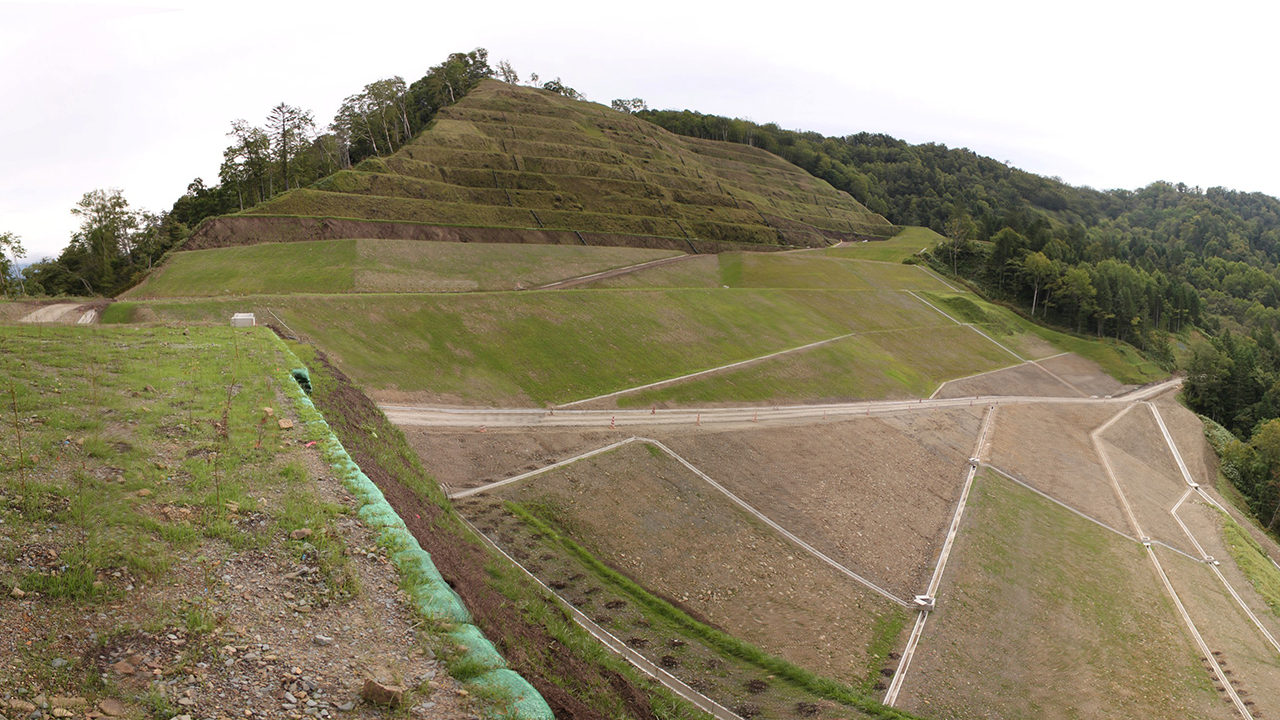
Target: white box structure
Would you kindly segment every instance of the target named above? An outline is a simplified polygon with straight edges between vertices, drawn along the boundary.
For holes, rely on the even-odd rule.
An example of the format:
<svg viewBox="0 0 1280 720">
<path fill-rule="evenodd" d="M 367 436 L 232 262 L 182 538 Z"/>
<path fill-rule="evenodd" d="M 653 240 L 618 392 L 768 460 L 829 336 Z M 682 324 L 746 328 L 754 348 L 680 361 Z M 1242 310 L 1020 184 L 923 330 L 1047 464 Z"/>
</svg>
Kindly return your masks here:
<svg viewBox="0 0 1280 720">
<path fill-rule="evenodd" d="M 231 319 L 231 327 L 252 327 L 256 326 L 256 319 L 254 313 L 235 313 Z"/>
</svg>

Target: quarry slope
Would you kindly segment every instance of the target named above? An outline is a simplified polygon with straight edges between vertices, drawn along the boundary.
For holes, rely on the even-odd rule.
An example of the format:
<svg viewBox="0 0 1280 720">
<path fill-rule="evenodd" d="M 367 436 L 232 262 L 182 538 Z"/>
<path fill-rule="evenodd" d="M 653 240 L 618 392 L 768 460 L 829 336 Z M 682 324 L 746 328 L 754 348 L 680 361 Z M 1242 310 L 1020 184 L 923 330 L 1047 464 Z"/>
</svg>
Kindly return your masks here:
<svg viewBox="0 0 1280 720">
<path fill-rule="evenodd" d="M 628 246 L 712 252 L 744 244 L 755 248 L 824 247 L 841 241 L 894 235 L 896 228 L 843 192 L 770 153 L 748 146 L 678 136 L 644 121 L 594 103 L 579 101 L 538 89 L 486 80 L 455 105 L 442 110 L 429 128 L 394 155 L 367 160 L 305 189 L 293 190 L 242 213 L 205 222 L 187 243 L 187 250 L 264 242 L 348 238 L 414 239 Z"/>
</svg>

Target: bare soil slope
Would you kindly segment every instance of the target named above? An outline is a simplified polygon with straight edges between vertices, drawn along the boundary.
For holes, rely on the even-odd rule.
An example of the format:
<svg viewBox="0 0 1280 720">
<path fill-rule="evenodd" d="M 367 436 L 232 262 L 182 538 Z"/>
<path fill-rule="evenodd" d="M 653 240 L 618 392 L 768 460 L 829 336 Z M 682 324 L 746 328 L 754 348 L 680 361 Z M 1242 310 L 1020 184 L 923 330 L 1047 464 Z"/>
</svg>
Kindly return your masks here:
<svg viewBox="0 0 1280 720">
<path fill-rule="evenodd" d="M 441 484 L 452 490 L 477 487 L 549 465 L 617 441 L 628 434 L 620 431 L 555 431 L 529 432 L 517 430 L 478 432 L 474 430 L 453 431 L 405 425 L 401 429 L 422 460 L 424 465 Z"/>
<path fill-rule="evenodd" d="M 1117 412 L 1114 406 L 1067 405 L 1061 406 L 1011 405 L 1001 408 L 997 418 L 990 463 L 1056 499 L 1118 530 L 1131 532 L 1107 477 L 1096 456 L 1089 434 Z"/>
<path fill-rule="evenodd" d="M 751 505 L 837 561 L 905 598 L 921 591 L 931 570 L 964 479 L 966 461 L 973 448 L 980 421 L 979 412 L 966 409 L 888 418 L 873 418 L 791 428 L 674 436 L 664 439 L 675 451 Z"/>
<path fill-rule="evenodd" d="M 1255 711 L 1255 717 L 1270 717 L 1280 705 L 1280 658 L 1270 646 L 1265 644 L 1253 624 L 1207 567 L 1162 548 L 1156 548 L 1172 584 L 1210 649 L 1240 696 Z"/>
<path fill-rule="evenodd" d="M 1072 389 L 1037 365 L 1032 363 L 1022 363 L 1014 366 L 980 375 L 950 381 L 941 387 L 935 397 L 948 398 L 986 396 L 1032 396 L 1055 397 L 1079 397 L 1080 393 Z"/>
<path fill-rule="evenodd" d="M 1038 361 L 1041 366 L 1087 394 L 1100 397 L 1119 394 L 1133 387 L 1122 384 L 1107 374 L 1094 362 L 1073 353 L 1068 353 Z"/>
<path fill-rule="evenodd" d="M 968 718 L 1109 718 L 1134 720 L 1235 717 L 1209 685 L 1193 647 L 1139 545 L 1116 536 L 989 472 L 979 477 L 970 498 L 970 508 L 924 638 L 916 654 L 900 703 L 903 708 L 940 720 Z"/>
<path fill-rule="evenodd" d="M 693 609 L 713 624 L 815 672 L 850 682 L 859 681 L 866 672 L 866 648 L 871 642 L 876 620 L 896 607 L 807 553 L 733 504 L 728 498 L 666 455 L 635 442 L 618 450 L 493 491 L 505 498 L 552 508 L 562 527 L 602 559 L 648 587 Z"/>
<path fill-rule="evenodd" d="M 1186 491 L 1187 486 L 1148 406 L 1140 403 L 1100 435 L 1101 443 L 1111 462 L 1119 482 L 1137 519 L 1146 535 L 1198 557 L 1194 548 L 1169 512 Z"/>
</svg>

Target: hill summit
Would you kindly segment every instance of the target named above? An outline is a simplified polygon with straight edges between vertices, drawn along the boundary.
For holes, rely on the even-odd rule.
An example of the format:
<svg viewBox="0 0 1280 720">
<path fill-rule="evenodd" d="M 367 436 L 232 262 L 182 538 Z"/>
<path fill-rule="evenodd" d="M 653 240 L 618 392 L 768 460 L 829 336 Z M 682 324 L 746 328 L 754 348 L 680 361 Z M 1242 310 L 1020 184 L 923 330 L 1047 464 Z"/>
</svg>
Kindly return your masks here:
<svg viewBox="0 0 1280 720">
<path fill-rule="evenodd" d="M 549 91 L 486 80 L 455 105 L 442 110 L 429 128 L 393 156 L 369 159 L 306 188 L 293 190 L 245 212 L 207 222 L 191 237 L 187 250 L 268 242 L 348 237 L 639 246 L 711 252 L 744 246 L 759 249 L 826 246 L 836 241 L 892 236 L 896 228 L 847 194 L 774 155 L 752 146 L 678 136 L 642 120 L 595 103 L 569 99 Z"/>
</svg>

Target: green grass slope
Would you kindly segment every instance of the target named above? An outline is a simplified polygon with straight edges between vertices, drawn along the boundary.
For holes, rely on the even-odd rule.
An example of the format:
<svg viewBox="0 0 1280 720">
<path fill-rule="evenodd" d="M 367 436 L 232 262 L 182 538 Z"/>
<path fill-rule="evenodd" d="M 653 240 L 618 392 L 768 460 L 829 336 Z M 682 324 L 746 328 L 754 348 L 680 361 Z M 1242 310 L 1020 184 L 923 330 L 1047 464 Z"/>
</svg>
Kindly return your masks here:
<svg viewBox="0 0 1280 720">
<path fill-rule="evenodd" d="M 672 256 L 674 251 L 610 247 L 452 243 L 403 240 L 350 239 L 291 243 L 273 243 L 176 253 L 144 282 L 124 295 L 130 299 L 267 294 L 335 294 L 381 292 L 452 292 L 525 288 Z"/>
<path fill-rule="evenodd" d="M 425 393 L 471 403 L 539 405 L 577 400 L 802 345 L 855 331 L 941 325 L 946 320 L 904 293 L 877 291 L 665 289 L 628 291 L 567 290 L 546 292 L 343 296 L 286 296 L 264 299 L 153 302 L 143 304 L 144 319 L 223 322 L 234 312 L 253 311 L 266 318 L 269 307 L 294 330 L 312 338 L 361 384 L 372 389 Z"/>
<path fill-rule="evenodd" d="M 985 301 L 971 293 L 927 292 L 920 295 L 925 299 L 960 322 L 973 324 L 1026 358 L 1042 357 L 1047 354 L 1041 349 L 1047 346 L 1062 352 L 1073 352 L 1096 363 L 1106 372 L 1121 383 L 1139 385 L 1165 377 L 1166 373 L 1154 362 L 1142 357 L 1132 346 L 1113 341 L 1100 340 L 1067 334 L 1033 323 L 1008 309 Z"/>
<path fill-rule="evenodd" d="M 1053 333 L 967 293 L 956 293 L 919 267 L 826 257 L 819 253 L 728 253 L 690 258 L 569 290 L 459 293 L 460 289 L 510 288 L 515 281 L 576 276 L 610 265 L 627 265 L 651 256 L 623 248 L 350 240 L 254 246 L 187 253 L 135 292 L 142 301 L 113 303 L 104 322 L 164 321 L 225 323 L 232 312 L 254 312 L 264 320 L 274 314 L 330 352 L 355 379 L 385 399 L 538 406 L 582 400 L 793 350 L 782 355 L 618 397 L 617 405 L 830 401 L 927 396 L 943 381 L 1017 364 L 1004 345 L 1024 358 L 1041 358 L 1071 350 L 1094 359 L 1121 382 L 1146 382 L 1159 372 L 1126 347 Z M 994 342 L 942 315 L 982 328 Z M 208 297 L 240 292 L 248 296 L 217 300 Z"/>
<path fill-rule="evenodd" d="M 867 236 L 888 237 L 895 228 L 848 195 L 772 154 L 748 146 L 682 137 L 598 104 L 572 100 L 537 89 L 486 80 L 456 105 L 443 110 L 430 128 L 391 157 L 372 159 L 325 179 L 310 188 L 294 190 L 247 211 L 243 216 L 321 217 L 481 227 L 561 230 L 774 245 L 825 246 L 837 240 Z"/>
<path fill-rule="evenodd" d="M 824 254 L 833 257 L 900 263 L 907 258 L 917 254 L 923 249 L 930 249 L 945 238 L 929 228 L 913 226 L 903 227 L 898 234 L 885 241 L 858 243 L 823 249 Z"/>
<path fill-rule="evenodd" d="M 683 287 L 794 288 L 855 290 L 901 290 L 950 292 L 952 288 L 919 266 L 869 262 L 828 257 L 810 252 L 777 253 L 725 252 L 713 257 L 705 256 L 670 265 L 662 265 L 593 282 L 588 286 L 598 288 Z"/>
<path fill-rule="evenodd" d="M 929 627 L 912 664 L 900 706 L 942 720 L 983 717 L 1153 719 L 1230 717 L 1233 713 L 1214 692 L 1173 607 L 1137 543 L 1121 538 L 988 470 L 977 479 Z"/>
</svg>

